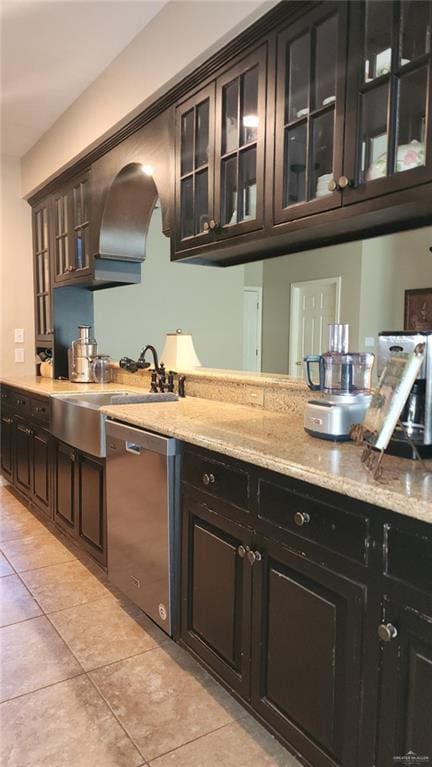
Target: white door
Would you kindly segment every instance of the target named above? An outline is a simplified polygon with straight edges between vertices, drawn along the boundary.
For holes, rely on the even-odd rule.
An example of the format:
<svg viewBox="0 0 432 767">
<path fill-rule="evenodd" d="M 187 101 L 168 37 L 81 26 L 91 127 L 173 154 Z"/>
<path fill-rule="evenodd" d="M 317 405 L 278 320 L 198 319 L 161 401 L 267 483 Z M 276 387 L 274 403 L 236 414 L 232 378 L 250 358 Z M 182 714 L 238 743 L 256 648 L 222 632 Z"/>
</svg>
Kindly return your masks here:
<svg viewBox="0 0 432 767">
<path fill-rule="evenodd" d="M 243 293 L 243 370 L 250 371 L 261 371 L 262 302 L 262 287 L 245 287 Z"/>
<path fill-rule="evenodd" d="M 310 354 L 320 354 L 328 350 L 328 324 L 339 322 L 341 277 L 334 277 L 321 280 L 296 283 L 291 284 L 291 309 L 290 313 L 289 374 L 295 377 L 303 377 L 303 358 Z"/>
</svg>

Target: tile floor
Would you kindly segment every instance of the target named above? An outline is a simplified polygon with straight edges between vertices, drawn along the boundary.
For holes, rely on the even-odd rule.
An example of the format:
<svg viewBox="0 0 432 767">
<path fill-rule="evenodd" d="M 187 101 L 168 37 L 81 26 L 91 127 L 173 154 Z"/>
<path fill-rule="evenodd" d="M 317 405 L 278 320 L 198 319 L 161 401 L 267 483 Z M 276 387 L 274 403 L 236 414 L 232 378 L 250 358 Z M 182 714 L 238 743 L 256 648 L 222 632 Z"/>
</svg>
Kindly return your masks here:
<svg viewBox="0 0 432 767">
<path fill-rule="evenodd" d="M 104 573 L 51 526 L 46 525 L 22 504 L 7 485 L 0 485 L 0 697 L 1 767 L 228 767 L 300 767 L 299 763 L 180 647 L 171 641 L 139 610 L 111 588 Z"/>
</svg>

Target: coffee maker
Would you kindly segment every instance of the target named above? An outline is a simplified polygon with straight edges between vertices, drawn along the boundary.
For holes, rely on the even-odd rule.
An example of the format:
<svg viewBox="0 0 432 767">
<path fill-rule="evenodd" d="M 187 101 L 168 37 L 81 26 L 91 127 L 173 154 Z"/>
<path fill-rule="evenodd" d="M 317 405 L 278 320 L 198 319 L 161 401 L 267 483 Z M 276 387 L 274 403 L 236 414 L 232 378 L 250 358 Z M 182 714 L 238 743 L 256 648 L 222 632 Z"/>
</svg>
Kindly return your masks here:
<svg viewBox="0 0 432 767">
<path fill-rule="evenodd" d="M 408 440 L 402 429 L 396 429 L 388 447 L 387 452 L 404 457 L 413 458 L 417 457 L 410 442 L 414 444 L 419 454 L 423 458 L 432 457 L 432 331 L 391 331 L 379 333 L 378 340 L 377 373 L 381 375 L 392 353 L 412 353 L 418 344 L 425 344 L 424 361 L 402 412 L 400 419 L 410 440 Z"/>
<path fill-rule="evenodd" d="M 349 325 L 337 323 L 329 325 L 329 351 L 321 355 L 310 355 L 304 358 L 306 382 L 312 391 L 321 392 L 326 396 L 309 400 L 306 405 L 304 415 L 304 429 L 313 436 L 334 441 L 349 441 L 351 426 L 362 422 L 371 399 L 371 375 L 374 362 L 374 354 L 349 352 Z M 311 369 L 314 364 L 318 365 L 319 383 L 313 383 Z"/>
</svg>

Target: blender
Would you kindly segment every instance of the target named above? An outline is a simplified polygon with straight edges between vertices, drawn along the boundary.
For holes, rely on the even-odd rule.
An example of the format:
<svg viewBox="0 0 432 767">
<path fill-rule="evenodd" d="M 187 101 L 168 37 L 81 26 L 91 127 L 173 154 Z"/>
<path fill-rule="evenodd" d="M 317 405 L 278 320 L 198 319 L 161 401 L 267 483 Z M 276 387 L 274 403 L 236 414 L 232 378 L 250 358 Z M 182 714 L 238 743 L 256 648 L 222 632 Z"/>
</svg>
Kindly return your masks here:
<svg viewBox="0 0 432 767">
<path fill-rule="evenodd" d="M 306 382 L 313 392 L 321 392 L 324 396 L 308 401 L 305 408 L 304 419 L 304 429 L 313 436 L 334 441 L 346 441 L 350 439 L 349 433 L 352 425 L 362 423 L 371 399 L 371 377 L 374 360 L 374 355 L 370 353 L 349 352 L 349 325 L 339 323 L 329 324 L 329 350 L 321 355 L 309 355 L 304 358 Z M 318 380 L 314 382 L 312 375 L 312 366 L 317 366 Z"/>
</svg>

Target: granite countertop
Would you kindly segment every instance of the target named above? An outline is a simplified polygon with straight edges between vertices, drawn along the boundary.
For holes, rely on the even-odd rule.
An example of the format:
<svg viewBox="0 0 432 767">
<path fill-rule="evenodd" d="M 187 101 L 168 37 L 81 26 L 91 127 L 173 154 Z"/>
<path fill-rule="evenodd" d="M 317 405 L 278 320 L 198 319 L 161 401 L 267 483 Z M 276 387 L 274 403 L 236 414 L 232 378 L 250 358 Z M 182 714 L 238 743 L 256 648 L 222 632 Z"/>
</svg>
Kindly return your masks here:
<svg viewBox="0 0 432 767">
<path fill-rule="evenodd" d="M 419 463 L 385 455 L 383 482 L 375 482 L 360 463 L 361 448 L 351 443 L 340 445 L 311 437 L 304 432 L 302 419 L 294 415 L 271 412 L 256 408 L 190 397 L 173 403 L 137 404 L 104 407 L 100 410 L 110 417 L 200 446 L 358 499 L 432 524 L 432 461 L 426 462 L 429 471 L 425 472 Z"/>
<path fill-rule="evenodd" d="M 131 391 L 143 393 L 143 388 L 139 386 L 124 385 L 119 383 L 99 384 L 93 384 L 73 383 L 67 380 L 60 380 L 28 375 L 20 377 L 1 377 L 0 383 L 11 387 L 15 387 L 33 394 L 41 396 L 47 396 L 64 393 L 80 393 L 106 391 Z"/>
</svg>

